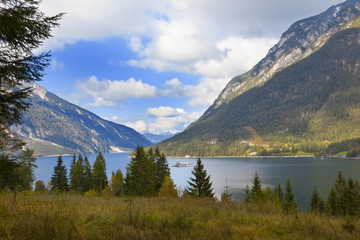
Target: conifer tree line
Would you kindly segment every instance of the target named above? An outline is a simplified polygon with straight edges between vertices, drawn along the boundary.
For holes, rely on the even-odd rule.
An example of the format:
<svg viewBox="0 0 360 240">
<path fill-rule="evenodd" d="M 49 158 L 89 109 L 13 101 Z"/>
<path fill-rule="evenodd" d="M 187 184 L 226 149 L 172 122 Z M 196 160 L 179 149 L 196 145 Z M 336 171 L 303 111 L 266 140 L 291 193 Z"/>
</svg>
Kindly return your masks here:
<svg viewBox="0 0 360 240">
<path fill-rule="evenodd" d="M 146 153 L 144 147 L 138 146 L 133 153 L 133 157 L 128 165 L 125 178 L 120 169 L 113 172 L 109 181 L 106 174 L 106 162 L 101 152 L 98 154 L 92 166 L 90 164 L 87 156 L 78 155 L 78 158 L 74 153 L 69 172 L 69 176 L 67 176 L 67 170 L 62 160 L 61 156 L 58 157 L 57 164 L 54 168 L 54 172 L 51 179 L 51 190 L 56 192 L 59 191 L 66 191 L 82 193 L 87 193 L 91 195 L 111 194 L 117 196 L 125 195 L 132 196 L 153 196 L 160 195 L 166 197 L 177 197 L 177 191 L 173 182 L 170 177 L 170 169 L 165 155 L 156 148 L 154 152 L 151 147 Z"/>
</svg>

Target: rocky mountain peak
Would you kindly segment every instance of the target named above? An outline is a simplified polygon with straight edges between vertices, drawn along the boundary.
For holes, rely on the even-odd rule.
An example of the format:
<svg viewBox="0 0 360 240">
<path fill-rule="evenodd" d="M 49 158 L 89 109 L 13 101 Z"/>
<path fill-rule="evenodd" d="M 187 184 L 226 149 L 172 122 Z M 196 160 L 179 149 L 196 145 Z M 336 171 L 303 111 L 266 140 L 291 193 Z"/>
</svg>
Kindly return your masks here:
<svg viewBox="0 0 360 240">
<path fill-rule="evenodd" d="M 218 98 L 203 116 L 205 118 L 224 103 L 230 101 L 239 95 L 256 86 L 260 86 L 272 77 L 275 73 L 308 56 L 325 44 L 330 36 L 344 28 L 346 25 L 355 20 L 360 16 L 360 0 L 349 0 L 345 2 L 331 7 L 326 11 L 320 14 L 297 22 L 290 26 L 288 30 L 282 34 L 280 41 L 273 47 L 269 51 L 265 58 L 263 59 L 248 72 L 239 76 L 233 78 L 222 92 Z"/>
</svg>

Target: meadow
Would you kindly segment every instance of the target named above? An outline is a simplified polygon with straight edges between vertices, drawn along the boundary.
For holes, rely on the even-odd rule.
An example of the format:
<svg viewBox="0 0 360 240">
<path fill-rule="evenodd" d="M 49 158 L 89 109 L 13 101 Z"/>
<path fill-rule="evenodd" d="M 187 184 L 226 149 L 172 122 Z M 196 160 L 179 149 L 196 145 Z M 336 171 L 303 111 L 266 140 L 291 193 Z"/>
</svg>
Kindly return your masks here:
<svg viewBox="0 0 360 240">
<path fill-rule="evenodd" d="M 290 213 L 284 213 L 280 205 L 273 202 L 258 204 L 240 202 L 220 202 L 215 200 L 180 198 L 172 199 L 128 197 L 98 196 L 87 196 L 65 193 L 53 194 L 29 192 L 17 193 L 5 192 L 0 195 L 0 239 L 7 239 L 146 239 L 264 239 L 359 239 L 360 233 L 360 220 L 356 217 L 340 217 L 295 211 Z"/>
</svg>

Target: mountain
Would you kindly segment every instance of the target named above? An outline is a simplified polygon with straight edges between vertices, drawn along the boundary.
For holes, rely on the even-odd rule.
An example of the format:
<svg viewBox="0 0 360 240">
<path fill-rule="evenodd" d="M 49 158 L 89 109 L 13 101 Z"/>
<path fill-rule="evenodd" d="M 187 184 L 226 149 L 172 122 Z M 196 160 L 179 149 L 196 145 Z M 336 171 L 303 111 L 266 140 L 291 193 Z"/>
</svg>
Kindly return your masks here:
<svg viewBox="0 0 360 240">
<path fill-rule="evenodd" d="M 128 127 L 105 120 L 94 114 L 59 97 L 37 84 L 32 85 L 33 91 L 29 99 L 31 106 L 28 111 L 22 116 L 23 124 L 12 129 L 27 143 L 27 147 L 34 149 L 37 155 L 55 155 L 62 154 L 83 153 L 112 152 L 133 149 L 138 145 L 148 146 L 153 144 L 139 133 Z"/>
<path fill-rule="evenodd" d="M 177 134 L 175 133 L 166 132 L 164 133 L 159 134 L 145 133 L 143 134 L 145 137 L 153 143 L 155 144 L 165 140 Z"/>
<path fill-rule="evenodd" d="M 204 155 L 238 155 L 242 154 L 254 145 L 266 146 L 279 144 L 313 142 L 318 144 L 326 141 L 335 142 L 353 138 L 360 137 L 360 42 L 360 1 L 350 0 L 344 3 L 332 7 L 320 15 L 296 22 L 283 34 L 280 40 L 259 63 L 248 72 L 232 79 L 214 103 L 203 115 L 199 120 L 192 124 L 181 133 L 161 143 L 160 147 L 173 155 L 199 154 Z"/>
</svg>

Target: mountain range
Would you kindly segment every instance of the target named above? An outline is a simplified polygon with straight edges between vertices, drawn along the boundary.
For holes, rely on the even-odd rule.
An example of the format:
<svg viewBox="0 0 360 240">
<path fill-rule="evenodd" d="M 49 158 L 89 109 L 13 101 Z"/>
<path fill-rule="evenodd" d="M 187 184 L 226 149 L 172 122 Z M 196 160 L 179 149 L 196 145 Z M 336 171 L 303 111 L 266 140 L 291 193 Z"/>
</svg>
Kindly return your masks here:
<svg viewBox="0 0 360 240">
<path fill-rule="evenodd" d="M 294 23 L 281 37 L 280 41 L 270 49 L 267 55 L 249 71 L 232 79 L 221 93 L 214 103 L 200 118 L 181 133 L 158 144 L 163 150 L 172 155 L 242 155 L 252 146 L 271 146 L 285 144 L 294 144 L 334 142 L 360 137 L 360 20 L 360 2 L 356 0 L 349 0 L 341 4 L 332 7 L 320 14 Z"/>
<path fill-rule="evenodd" d="M 32 84 L 33 91 L 28 101 L 31 104 L 29 110 L 22 116 L 23 124 L 18 126 L 13 126 L 13 131 L 22 139 L 27 143 L 27 147 L 34 150 L 37 155 L 57 155 L 62 154 L 85 153 L 110 152 L 128 151 L 135 148 L 137 145 L 148 146 L 153 144 L 141 134 L 130 128 L 101 118 L 94 114 L 59 97 L 37 84 Z"/>
</svg>

